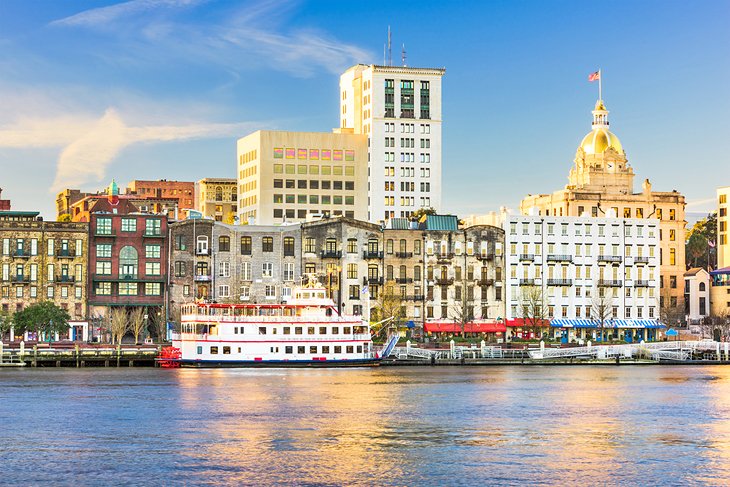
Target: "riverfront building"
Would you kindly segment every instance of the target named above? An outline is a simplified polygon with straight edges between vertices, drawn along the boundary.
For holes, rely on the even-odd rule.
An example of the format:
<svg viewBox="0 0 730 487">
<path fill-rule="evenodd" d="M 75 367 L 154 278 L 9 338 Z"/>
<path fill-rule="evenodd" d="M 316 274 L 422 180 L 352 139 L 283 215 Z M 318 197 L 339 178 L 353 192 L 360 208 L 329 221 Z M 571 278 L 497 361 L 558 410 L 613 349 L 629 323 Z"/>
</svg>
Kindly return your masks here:
<svg viewBox="0 0 730 487">
<path fill-rule="evenodd" d="M 568 340 L 596 338 L 596 329 L 602 326 L 612 338 L 653 339 L 660 317 L 660 240 L 659 236 L 660 220 L 653 218 L 632 219 L 589 217 L 536 216 L 509 216 L 505 222 L 506 255 L 508 272 L 506 295 L 510 334 L 523 338 L 531 338 L 538 327 L 543 334 L 550 324 L 550 335 Z"/>
<path fill-rule="evenodd" d="M 216 221 L 233 224 L 238 210 L 238 201 L 237 180 L 234 178 L 206 178 L 200 180 L 195 183 L 195 208 L 202 216 L 210 218 Z"/>
<path fill-rule="evenodd" d="M 648 179 L 644 182 L 640 193 L 634 193 L 634 173 L 619 138 L 609 130 L 608 112 L 602 100 L 598 100 L 593 111 L 592 129 L 583 139 L 577 149 L 573 167 L 570 171 L 568 186 L 551 194 L 528 195 L 521 201 L 520 210 L 522 214 L 530 214 L 534 209 L 544 216 L 580 216 L 605 217 L 611 212 L 613 216 L 634 219 L 656 219 L 660 221 L 658 258 L 660 267 L 658 278 L 660 286 L 664 291 L 661 299 L 668 298 L 665 307 L 683 311 L 683 277 L 685 270 L 685 197 L 676 191 L 666 192 L 653 191 Z"/>
<path fill-rule="evenodd" d="M 717 269 L 711 272 L 712 287 L 711 288 L 711 311 L 713 316 L 720 317 L 730 317 L 730 186 L 725 186 L 717 189 L 717 199 L 718 203 L 717 218 Z"/>
<path fill-rule="evenodd" d="M 400 217 L 407 217 L 420 208 L 434 207 L 437 211 L 441 208 L 442 150 L 442 97 L 441 84 L 445 69 L 367 65 L 359 64 L 348 69 L 340 76 L 340 129 L 367 136 L 369 156 L 368 220 L 374 222 Z"/>
<path fill-rule="evenodd" d="M 0 211 L 0 241 L 2 245 L 0 260 L 1 264 L 0 309 L 1 314 L 10 314 L 21 310 L 28 305 L 47 300 L 51 301 L 68 312 L 71 318 L 70 327 L 70 338 L 86 338 L 86 315 L 87 291 L 86 287 L 88 252 L 88 223 L 44 222 L 38 218 L 39 212 Z"/>
<path fill-rule="evenodd" d="M 238 155 L 239 217 L 241 222 L 253 222 L 266 225 L 288 222 L 305 222 L 314 215 L 335 216 L 365 220 L 367 216 L 368 153 L 366 136 L 349 133 L 292 132 L 276 131 L 258 131 L 238 140 Z"/>
</svg>

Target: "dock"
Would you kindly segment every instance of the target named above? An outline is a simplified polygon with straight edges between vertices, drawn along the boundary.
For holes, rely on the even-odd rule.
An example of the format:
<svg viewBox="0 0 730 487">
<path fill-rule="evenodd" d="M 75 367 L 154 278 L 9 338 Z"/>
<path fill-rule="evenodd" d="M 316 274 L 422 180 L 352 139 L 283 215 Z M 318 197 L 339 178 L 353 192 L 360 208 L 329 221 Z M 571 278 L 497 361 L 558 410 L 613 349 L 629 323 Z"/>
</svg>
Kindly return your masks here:
<svg viewBox="0 0 730 487">
<path fill-rule="evenodd" d="M 155 360 L 159 352 L 159 347 L 150 345 L 140 346 L 124 345 L 120 346 L 79 344 L 35 345 L 27 347 L 22 342 L 18 344 L 0 344 L 0 367 L 132 367 L 143 366 L 152 367 L 156 365 Z"/>
</svg>

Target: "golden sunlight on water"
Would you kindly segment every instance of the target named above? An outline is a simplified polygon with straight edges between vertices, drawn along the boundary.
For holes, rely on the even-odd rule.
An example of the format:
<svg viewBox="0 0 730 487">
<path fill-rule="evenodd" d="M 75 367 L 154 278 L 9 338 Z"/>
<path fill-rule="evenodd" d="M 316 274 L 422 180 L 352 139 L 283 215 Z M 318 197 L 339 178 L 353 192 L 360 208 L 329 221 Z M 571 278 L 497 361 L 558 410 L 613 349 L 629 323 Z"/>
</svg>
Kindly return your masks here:
<svg viewBox="0 0 730 487">
<path fill-rule="evenodd" d="M 0 416 L 8 418 L 0 434 L 4 446 L 2 483 L 63 484 L 81 474 L 88 484 L 104 483 L 163 485 L 494 485 L 730 485 L 730 367 L 575 366 L 571 367 L 416 367 L 339 370 L 319 369 L 161 370 L 157 369 L 49 370 L 0 371 L 3 382 Z M 38 418 L 60 418 L 50 423 Z"/>
</svg>

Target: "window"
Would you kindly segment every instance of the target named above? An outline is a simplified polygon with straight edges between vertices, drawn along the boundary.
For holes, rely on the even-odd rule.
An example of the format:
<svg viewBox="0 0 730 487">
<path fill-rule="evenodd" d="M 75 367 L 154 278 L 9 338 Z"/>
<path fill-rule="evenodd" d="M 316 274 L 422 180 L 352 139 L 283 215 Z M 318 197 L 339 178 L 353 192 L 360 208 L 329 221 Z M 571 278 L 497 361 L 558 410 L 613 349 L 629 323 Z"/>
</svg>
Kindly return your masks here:
<svg viewBox="0 0 730 487">
<path fill-rule="evenodd" d="M 124 232 L 136 232 L 137 224 L 136 226 L 137 222 L 136 218 L 122 218 L 121 221 L 121 231 Z"/>
<path fill-rule="evenodd" d="M 111 275 L 112 271 L 112 263 L 108 261 L 97 261 L 96 264 L 96 274 L 99 275 Z"/>
<path fill-rule="evenodd" d="M 137 296 L 137 283 L 119 282 L 119 296 Z"/>
<path fill-rule="evenodd" d="M 266 236 L 262 238 L 262 251 L 265 252 L 273 252 L 273 237 L 267 236 Z"/>
<path fill-rule="evenodd" d="M 186 248 L 185 239 L 183 235 L 176 235 L 175 238 L 175 249 L 178 250 L 186 250 Z"/>
<path fill-rule="evenodd" d="M 283 244 L 284 256 L 294 256 L 295 254 L 295 241 L 294 237 L 285 237 L 283 240 Z"/>
<path fill-rule="evenodd" d="M 286 281 L 293 281 L 294 279 L 294 263 L 290 262 L 286 262 L 288 263 L 284 263 L 284 273 L 283 280 Z"/>
<path fill-rule="evenodd" d="M 150 282 L 146 283 L 145 284 L 144 292 L 146 296 L 157 296 L 161 295 L 161 283 L 148 283 Z"/>
<path fill-rule="evenodd" d="M 262 263 L 262 277 L 273 277 L 273 263 L 269 262 L 266 262 Z"/>
<path fill-rule="evenodd" d="M 148 276 L 157 276 L 161 275 L 161 266 L 160 262 L 146 262 L 145 265 L 145 274 Z"/>
<path fill-rule="evenodd" d="M 226 236 L 220 236 L 219 239 L 218 246 L 218 250 L 221 252 L 229 252 L 230 250 L 230 237 Z"/>
<path fill-rule="evenodd" d="M 350 253 L 357 253 L 357 239 L 351 238 L 347 240 L 347 252 Z"/>
<path fill-rule="evenodd" d="M 161 219 L 147 219 L 145 223 L 145 234 L 153 236 L 161 236 Z"/>
<path fill-rule="evenodd" d="M 97 282 L 95 286 L 95 294 L 101 296 L 106 296 L 111 295 L 112 291 L 112 286 L 111 282 Z"/>
<path fill-rule="evenodd" d="M 158 244 L 147 244 L 149 245 L 145 245 L 145 257 L 148 258 L 160 258 L 161 254 L 161 246 Z"/>
<path fill-rule="evenodd" d="M 112 249 L 112 245 L 110 244 L 97 244 L 96 247 L 96 257 L 99 258 L 111 258 Z"/>
<path fill-rule="evenodd" d="M 249 236 L 242 236 L 240 241 L 241 255 L 252 255 L 252 238 Z"/>
<path fill-rule="evenodd" d="M 126 246 L 121 249 L 119 261 L 120 261 L 119 275 L 121 279 L 132 279 L 137 277 L 138 269 L 138 254 L 136 249 L 131 246 Z"/>
<path fill-rule="evenodd" d="M 229 285 L 219 285 L 218 288 L 218 297 L 221 298 L 226 298 L 230 297 L 230 289 Z"/>
<path fill-rule="evenodd" d="M 218 274 L 219 277 L 230 277 L 230 264 L 231 263 L 223 261 L 225 262 L 219 262 L 218 265 L 219 265 Z"/>
<path fill-rule="evenodd" d="M 186 263 L 183 261 L 176 261 L 174 264 L 174 269 L 175 277 L 184 277 L 186 274 Z"/>
<path fill-rule="evenodd" d="M 112 235 L 112 219 L 109 217 L 104 217 L 102 218 L 97 218 L 96 223 L 96 235 Z"/>
</svg>

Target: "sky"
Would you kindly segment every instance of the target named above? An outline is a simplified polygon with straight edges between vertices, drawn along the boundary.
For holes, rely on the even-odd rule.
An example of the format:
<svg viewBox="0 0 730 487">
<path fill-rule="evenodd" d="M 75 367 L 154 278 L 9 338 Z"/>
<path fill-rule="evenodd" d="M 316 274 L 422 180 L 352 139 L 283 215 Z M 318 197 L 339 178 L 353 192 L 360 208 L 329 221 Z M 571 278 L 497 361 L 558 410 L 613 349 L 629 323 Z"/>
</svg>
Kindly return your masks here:
<svg viewBox="0 0 730 487">
<path fill-rule="evenodd" d="M 600 67 L 612 131 L 618 136 L 636 173 L 635 190 L 648 177 L 657 191 L 679 190 L 687 197 L 689 213 L 702 214 L 715 208 L 715 187 L 730 185 L 729 128 L 730 2 L 723 0 L 702 2 L 634 0 L 604 2 L 528 0 L 383 2 L 185 0 L 76 1 L 38 0 L 0 0 L 0 186 L 15 210 L 39 210 L 46 219 L 55 219 L 55 194 L 61 189 L 99 190 L 115 179 L 121 187 L 135 179 L 197 180 L 206 177 L 236 177 L 236 139 L 256 130 L 329 131 L 338 124 L 339 74 L 354 63 L 381 64 L 388 25 L 393 31 L 394 59 L 397 63 L 404 43 L 409 67 L 446 67 L 443 83 L 443 212 L 463 216 L 516 207 L 524 194 L 547 193 L 564 187 L 580 140 L 589 130 L 598 87 L 586 77 Z"/>
</svg>

